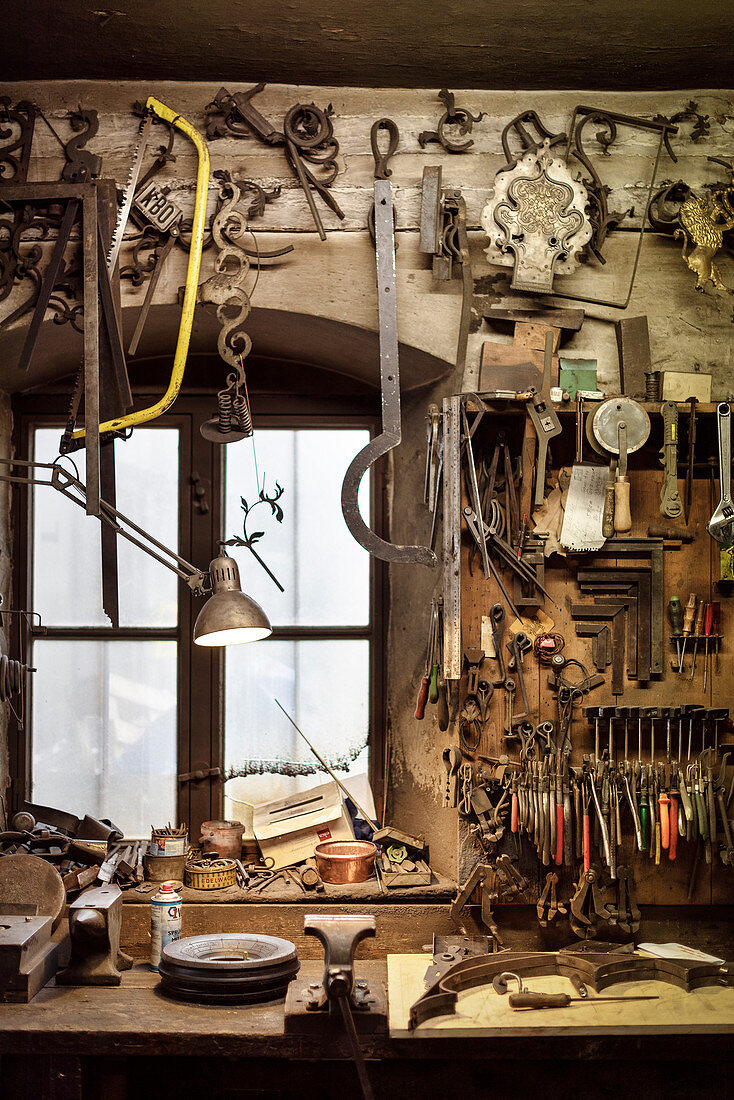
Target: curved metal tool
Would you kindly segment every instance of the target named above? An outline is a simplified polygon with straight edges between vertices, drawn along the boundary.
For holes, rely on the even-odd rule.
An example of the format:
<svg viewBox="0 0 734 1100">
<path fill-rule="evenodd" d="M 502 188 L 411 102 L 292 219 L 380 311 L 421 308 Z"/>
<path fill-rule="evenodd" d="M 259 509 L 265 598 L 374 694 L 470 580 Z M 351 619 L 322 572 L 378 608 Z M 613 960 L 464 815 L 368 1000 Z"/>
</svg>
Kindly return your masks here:
<svg viewBox="0 0 734 1100">
<path fill-rule="evenodd" d="M 396 123 L 390 118 L 382 117 L 371 126 L 370 139 L 373 156 L 375 163 L 375 179 L 386 180 L 391 174 L 391 170 L 388 166 L 388 162 L 397 150 L 399 142 L 399 131 Z M 389 136 L 388 146 L 384 153 L 379 149 L 378 136 L 380 130 L 386 130 Z"/>
<path fill-rule="evenodd" d="M 720 500 L 707 526 L 708 533 L 726 549 L 730 548 L 734 539 L 734 504 L 731 497 L 731 411 L 728 403 L 720 403 L 717 409 L 720 479 Z"/>
<path fill-rule="evenodd" d="M 351 462 L 344 477 L 341 497 L 344 519 L 355 540 L 375 557 L 386 561 L 421 564 L 432 567 L 437 564 L 437 557 L 429 547 L 396 545 L 385 541 L 367 526 L 359 511 L 357 496 L 360 483 L 367 470 L 382 456 L 400 444 L 402 438 L 399 374 L 392 193 L 391 182 L 384 180 L 375 180 L 375 212 L 382 419 L 382 433 L 374 438 Z"/>
</svg>

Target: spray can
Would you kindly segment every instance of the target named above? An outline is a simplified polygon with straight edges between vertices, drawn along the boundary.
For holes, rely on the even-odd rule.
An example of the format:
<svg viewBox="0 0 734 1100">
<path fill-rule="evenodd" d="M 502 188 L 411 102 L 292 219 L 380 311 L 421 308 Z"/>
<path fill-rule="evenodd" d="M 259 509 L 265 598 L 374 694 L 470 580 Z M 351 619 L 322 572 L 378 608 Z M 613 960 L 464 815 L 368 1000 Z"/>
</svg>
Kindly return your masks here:
<svg viewBox="0 0 734 1100">
<path fill-rule="evenodd" d="M 168 944 L 181 938 L 181 932 L 182 920 L 181 916 L 182 906 L 182 898 L 175 891 L 170 882 L 165 882 L 160 885 L 159 891 L 151 898 L 151 956 L 150 961 L 151 969 L 158 971 L 162 950 Z"/>
</svg>

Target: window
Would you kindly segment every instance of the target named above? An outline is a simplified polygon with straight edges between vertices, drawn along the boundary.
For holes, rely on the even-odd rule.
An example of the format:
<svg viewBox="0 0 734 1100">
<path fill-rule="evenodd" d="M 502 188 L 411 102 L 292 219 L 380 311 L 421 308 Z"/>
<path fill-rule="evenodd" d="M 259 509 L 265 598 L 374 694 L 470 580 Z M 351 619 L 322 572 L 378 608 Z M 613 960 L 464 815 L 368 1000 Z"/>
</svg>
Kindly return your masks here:
<svg viewBox="0 0 734 1100">
<path fill-rule="evenodd" d="M 369 555 L 354 541 L 345 524 L 340 509 L 341 482 L 349 462 L 369 441 L 368 429 L 313 428 L 258 431 L 256 461 L 249 446 L 226 448 L 225 528 L 228 537 L 243 526 L 242 496 L 250 507 L 261 489 L 272 496 L 277 482 L 284 485 L 282 522 L 278 522 L 265 502 L 257 505 L 247 531 L 266 529 L 265 538 L 255 546 L 285 589 L 281 593 L 266 572 L 245 550 L 243 588 L 267 609 L 275 634 L 265 647 L 235 646 L 226 650 L 225 753 L 227 771 L 244 773 L 246 778 L 232 780 L 226 789 L 230 798 L 255 804 L 315 785 L 314 758 L 275 702 L 277 698 L 331 766 L 347 766 L 347 775 L 367 772 L 371 619 Z M 364 477 L 359 508 L 369 517 L 369 476 Z"/>
<path fill-rule="evenodd" d="M 111 819 L 127 833 L 135 835 L 152 821 L 173 820 L 177 814 L 177 645 L 179 578 L 124 540 L 118 539 L 120 625 L 126 637 L 116 636 L 101 608 L 100 524 L 52 488 L 35 486 L 33 492 L 32 551 L 32 601 L 48 631 L 45 637 L 33 639 L 31 659 L 38 670 L 34 677 L 31 715 L 32 801 Z M 117 507 L 161 542 L 178 549 L 179 431 L 141 427 L 125 444 L 115 440 Z M 35 461 L 53 462 L 58 452 L 59 428 L 37 428 L 32 435 Z M 85 480 L 84 451 L 72 456 L 81 480 Z"/>
<path fill-rule="evenodd" d="M 203 570 L 218 552 L 217 540 L 244 537 L 242 497 L 248 502 L 247 534 L 264 532 L 254 548 L 285 588 L 282 594 L 245 546 L 226 548 L 239 562 L 243 589 L 263 605 L 274 626 L 273 637 L 264 642 L 222 650 L 204 650 L 192 644 L 193 621 L 203 605 L 171 571 L 118 537 L 120 628 L 113 631 L 101 608 L 100 523 L 49 487 L 16 491 L 16 605 L 39 612 L 47 634 L 32 639 L 33 675 L 25 725 L 10 736 L 14 805 L 25 797 L 77 813 L 109 817 L 129 835 L 145 835 L 152 822 L 190 820 L 194 834 L 199 822 L 237 808 L 239 801 L 258 802 L 327 779 L 273 700 L 277 698 L 331 765 L 347 764 L 352 775 L 371 769 L 373 786 L 379 788 L 381 747 L 372 734 L 381 727 L 380 570 L 347 531 L 340 509 L 341 480 L 350 460 L 366 443 L 375 421 L 360 411 L 318 413 L 312 400 L 306 413 L 256 414 L 255 452 L 250 440 L 220 448 L 203 441 L 197 427 L 211 415 L 211 398 L 180 397 L 172 413 L 115 443 L 117 507 L 153 536 Z M 30 397 L 16 401 L 16 453 L 49 462 L 56 458 L 65 399 Z M 255 505 L 261 487 L 272 497 L 278 481 L 283 488 L 281 524 L 266 503 Z M 378 489 L 365 478 L 359 503 L 366 518 L 373 511 Z M 226 789 L 237 801 L 224 803 L 223 773 L 238 774 Z M 84 451 L 72 455 L 84 480 Z M 196 780 L 192 772 L 222 772 Z"/>
</svg>

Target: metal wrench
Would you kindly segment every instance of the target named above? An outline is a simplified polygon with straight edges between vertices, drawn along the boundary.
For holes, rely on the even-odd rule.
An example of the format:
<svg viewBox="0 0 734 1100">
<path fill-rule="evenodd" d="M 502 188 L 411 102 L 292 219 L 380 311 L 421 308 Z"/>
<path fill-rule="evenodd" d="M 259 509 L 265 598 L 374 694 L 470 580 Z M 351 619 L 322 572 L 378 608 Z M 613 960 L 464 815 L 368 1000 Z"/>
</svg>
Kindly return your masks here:
<svg viewBox="0 0 734 1100">
<path fill-rule="evenodd" d="M 731 548 L 734 538 L 734 504 L 731 498 L 731 411 L 728 403 L 719 403 L 717 411 L 719 450 L 719 473 L 721 498 L 707 526 L 708 533 L 726 549 Z"/>
<path fill-rule="evenodd" d="M 677 518 L 682 514 L 683 506 L 678 489 L 677 478 L 678 410 L 675 402 L 669 401 L 661 405 L 664 433 L 663 446 L 661 450 L 661 458 L 664 468 L 664 477 L 661 490 L 660 505 L 660 513 L 667 518 Z"/>
<path fill-rule="evenodd" d="M 512 656 L 508 667 L 517 672 L 523 701 L 524 712 L 515 715 L 515 719 L 526 718 L 529 712 L 529 705 L 524 676 L 523 663 L 524 653 L 532 649 L 532 644 L 526 634 L 521 631 L 513 635 L 507 646 Z"/>
</svg>

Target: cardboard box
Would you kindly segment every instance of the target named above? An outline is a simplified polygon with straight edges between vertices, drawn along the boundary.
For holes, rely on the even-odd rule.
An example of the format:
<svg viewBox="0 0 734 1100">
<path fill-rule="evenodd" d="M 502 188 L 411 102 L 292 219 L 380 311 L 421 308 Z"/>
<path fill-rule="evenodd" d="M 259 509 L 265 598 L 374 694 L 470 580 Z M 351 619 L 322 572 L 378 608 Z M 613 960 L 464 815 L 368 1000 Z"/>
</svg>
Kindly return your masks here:
<svg viewBox="0 0 734 1100">
<path fill-rule="evenodd" d="M 263 855 L 274 859 L 274 869 L 285 867 L 313 856 L 317 844 L 329 840 L 349 840 L 354 838 L 351 820 L 344 804 L 338 784 L 331 782 L 285 798 L 255 806 L 253 816 L 253 829 Z"/>
</svg>

